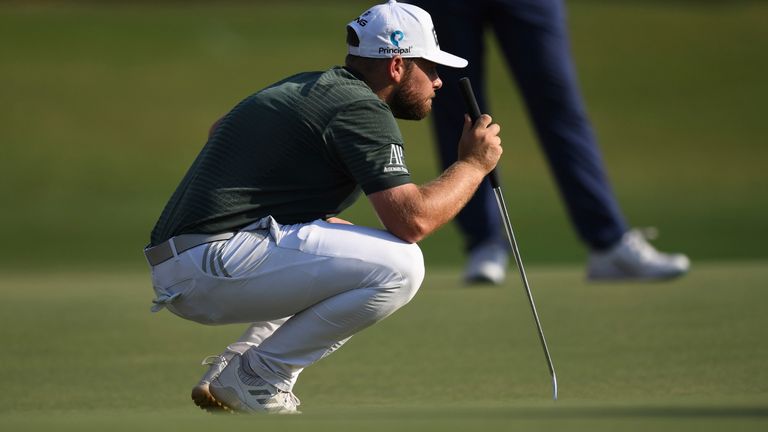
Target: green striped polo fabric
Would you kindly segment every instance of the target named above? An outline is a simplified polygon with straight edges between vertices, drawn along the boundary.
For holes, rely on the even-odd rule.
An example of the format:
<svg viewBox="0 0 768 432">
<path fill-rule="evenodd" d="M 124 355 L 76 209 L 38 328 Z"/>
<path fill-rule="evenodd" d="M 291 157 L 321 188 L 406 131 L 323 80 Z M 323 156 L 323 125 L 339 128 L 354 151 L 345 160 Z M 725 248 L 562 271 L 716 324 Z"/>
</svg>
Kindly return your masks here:
<svg viewBox="0 0 768 432">
<path fill-rule="evenodd" d="M 244 99 L 221 120 L 168 202 L 151 234 L 151 244 L 156 245 L 173 236 L 186 233 L 213 233 L 236 230 L 270 214 L 281 224 L 301 223 L 336 215 L 353 203 L 362 191 L 368 194 L 412 182 L 404 159 L 402 135 L 388 106 L 377 97 L 366 84 L 345 68 L 336 67 L 327 71 L 302 73 L 274 84 Z"/>
</svg>

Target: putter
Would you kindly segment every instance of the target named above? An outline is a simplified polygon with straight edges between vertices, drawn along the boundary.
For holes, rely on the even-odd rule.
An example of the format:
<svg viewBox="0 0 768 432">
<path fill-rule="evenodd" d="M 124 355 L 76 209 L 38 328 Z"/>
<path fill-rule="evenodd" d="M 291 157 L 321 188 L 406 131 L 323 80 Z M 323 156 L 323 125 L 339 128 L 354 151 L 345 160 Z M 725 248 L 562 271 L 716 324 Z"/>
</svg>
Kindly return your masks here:
<svg viewBox="0 0 768 432">
<path fill-rule="evenodd" d="M 520 274 L 535 321 L 540 341 L 547 361 L 550 374 L 552 379 L 553 391 L 553 399 L 558 400 L 558 388 L 556 374 L 539 318 L 521 258 L 505 202 L 503 196 L 497 171 L 494 167 L 488 176 L 492 186 L 510 245 Z M 472 88 L 469 78 L 464 77 L 459 80 L 460 88 L 473 123 L 481 116 L 481 112 Z"/>
</svg>

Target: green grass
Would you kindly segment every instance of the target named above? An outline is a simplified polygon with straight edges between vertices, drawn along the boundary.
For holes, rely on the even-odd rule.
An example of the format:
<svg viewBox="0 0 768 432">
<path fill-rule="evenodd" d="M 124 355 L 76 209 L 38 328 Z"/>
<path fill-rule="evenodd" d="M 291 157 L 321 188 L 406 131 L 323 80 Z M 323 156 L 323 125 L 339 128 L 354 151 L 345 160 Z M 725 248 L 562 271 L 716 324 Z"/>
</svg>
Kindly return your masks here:
<svg viewBox="0 0 768 432">
<path fill-rule="evenodd" d="M 171 2 L 161 5 L 46 2 L 18 2 L 0 5 L 0 83 L 0 143 L 0 196 L 6 204 L 0 218 L 6 248 L 0 249 L 0 268 L 132 266 L 142 263 L 140 252 L 163 205 L 203 143 L 209 125 L 246 95 L 293 72 L 326 68 L 343 61 L 343 26 L 370 3 L 340 0 L 319 2 L 294 1 L 189 5 Z M 581 1 L 568 3 L 573 49 L 583 90 L 616 192 L 631 225 L 656 225 L 663 232 L 660 247 L 687 251 L 695 260 L 766 258 L 762 240 L 768 233 L 768 201 L 759 198 L 768 185 L 764 169 L 768 160 L 764 103 L 768 96 L 768 58 L 764 54 L 768 45 L 768 6 L 760 2 L 615 2 Z M 506 151 L 502 163 L 504 191 L 525 257 L 533 263 L 574 263 L 585 254 L 571 229 L 512 82 L 494 46 L 488 59 L 493 115 L 503 126 Z M 424 182 L 437 174 L 428 122 L 402 122 L 409 163 L 417 181 Z M 462 260 L 457 232 L 451 225 L 423 242 L 429 264 L 454 265 Z M 344 215 L 360 224 L 378 224 L 365 199 Z"/>
<path fill-rule="evenodd" d="M 203 371 L 198 360 L 221 349 L 240 334 L 241 326 L 206 327 L 180 319 L 166 312 L 149 314 L 151 289 L 145 272 L 103 273 L 56 272 L 36 274 L 6 273 L 0 277 L 3 300 L 0 304 L 0 383 L 0 427 L 4 430 L 128 430 L 167 429 L 204 430 L 232 427 L 278 427 L 282 430 L 465 430 L 472 428 L 547 430 L 562 426 L 570 430 L 764 430 L 768 416 L 768 350 L 765 343 L 768 261 L 700 264 L 688 277 L 667 284 L 584 284 L 580 268 L 532 266 L 529 275 L 559 378 L 560 401 L 550 401 L 550 381 L 525 296 L 518 280 L 513 276 L 503 287 L 471 289 L 460 287 L 456 270 L 430 268 L 420 294 L 401 311 L 353 338 L 343 349 L 306 370 L 296 387 L 305 415 L 297 418 L 211 416 L 193 407 L 187 392 Z"/>
</svg>

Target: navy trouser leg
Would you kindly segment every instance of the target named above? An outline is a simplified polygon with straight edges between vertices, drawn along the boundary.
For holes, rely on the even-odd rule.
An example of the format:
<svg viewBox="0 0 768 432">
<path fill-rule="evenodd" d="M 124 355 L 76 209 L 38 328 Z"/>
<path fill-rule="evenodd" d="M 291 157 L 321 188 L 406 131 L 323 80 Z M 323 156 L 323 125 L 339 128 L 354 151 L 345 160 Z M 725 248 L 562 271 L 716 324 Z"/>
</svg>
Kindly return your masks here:
<svg viewBox="0 0 768 432">
<path fill-rule="evenodd" d="M 461 134 L 466 108 L 458 87 L 458 79 L 466 75 L 471 80 L 481 108 L 485 113 L 486 104 L 483 61 L 484 57 L 483 28 L 484 24 L 482 2 L 477 3 L 453 0 L 415 1 L 413 2 L 432 14 L 441 49 L 463 57 L 469 61 L 469 65 L 463 69 L 441 67 L 438 72 L 444 84 L 433 101 L 433 123 L 440 160 L 444 170 L 457 160 L 457 147 Z M 486 241 L 498 241 L 506 247 L 501 220 L 490 182 L 485 180 L 473 197 L 457 216 L 456 221 L 465 240 L 466 249 L 469 250 Z"/>
<path fill-rule="evenodd" d="M 456 160 L 455 146 L 461 131 L 455 125 L 465 109 L 456 85 L 459 76 L 470 76 L 482 109 L 485 106 L 483 31 L 485 22 L 492 25 L 504 54 L 514 74 L 539 140 L 546 155 L 573 224 L 582 240 L 594 249 L 603 249 L 615 243 L 627 229 L 625 222 L 605 174 L 602 159 L 579 93 L 570 53 L 562 0 L 437 0 L 416 2 L 432 14 L 441 46 L 444 50 L 469 59 L 470 65 L 464 70 L 444 68 L 440 71 L 444 84 L 434 102 L 434 122 L 442 159 L 445 166 Z M 470 247 L 498 233 L 499 219 L 490 185 L 486 182 L 457 219 Z"/>
<path fill-rule="evenodd" d="M 605 173 L 602 158 L 582 102 L 571 57 L 562 0 L 496 0 L 489 16 L 503 52 L 516 78 L 540 142 L 546 155 L 571 219 L 581 238 L 593 249 L 603 249 L 612 245 L 620 239 L 627 227 Z"/>
</svg>

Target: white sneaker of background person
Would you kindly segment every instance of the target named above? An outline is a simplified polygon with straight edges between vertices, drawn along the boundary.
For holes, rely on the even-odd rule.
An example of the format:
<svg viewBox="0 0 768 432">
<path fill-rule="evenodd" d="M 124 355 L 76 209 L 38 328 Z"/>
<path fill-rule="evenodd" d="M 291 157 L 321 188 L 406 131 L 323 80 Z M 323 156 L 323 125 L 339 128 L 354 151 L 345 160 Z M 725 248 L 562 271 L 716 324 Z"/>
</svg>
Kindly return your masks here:
<svg viewBox="0 0 768 432">
<path fill-rule="evenodd" d="M 668 254 L 657 251 L 646 239 L 655 237 L 655 229 L 643 230 L 634 229 L 625 233 L 617 244 L 604 251 L 593 251 L 589 254 L 587 270 L 587 279 L 593 281 L 628 281 L 661 280 L 675 278 L 683 275 L 689 270 L 690 262 L 687 256 L 682 254 Z"/>
<path fill-rule="evenodd" d="M 508 263 L 509 253 L 506 247 L 497 241 L 488 241 L 477 246 L 470 251 L 464 273 L 464 279 L 467 284 L 501 284 L 504 280 L 506 276 L 506 270 Z"/>
<path fill-rule="evenodd" d="M 625 233 L 617 244 L 604 251 L 592 251 L 589 256 L 587 268 L 587 279 L 593 281 L 633 281 L 670 279 L 684 275 L 690 269 L 690 262 L 687 256 L 680 254 L 667 254 L 657 251 L 646 239 L 655 237 L 655 229 L 638 230 L 634 229 Z M 495 242 L 487 242 L 477 247 L 470 253 L 464 276 L 466 283 L 486 283 L 501 284 L 505 279 L 509 253 L 506 248 Z"/>
<path fill-rule="evenodd" d="M 237 412 L 250 413 L 299 414 L 298 408 L 300 401 L 293 393 L 280 390 L 257 375 L 245 363 L 243 354 L 235 354 L 219 374 L 210 382 L 210 391 L 214 398 L 226 408 Z"/>
<path fill-rule="evenodd" d="M 193 387 L 191 396 L 195 404 L 202 409 L 211 412 L 220 412 L 225 410 L 216 400 L 210 392 L 210 382 L 217 378 L 233 357 L 243 354 L 248 349 L 256 344 L 242 342 L 232 343 L 222 354 L 206 357 L 201 364 L 209 366 L 207 370 L 198 383 Z"/>
</svg>

